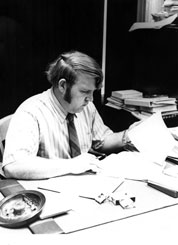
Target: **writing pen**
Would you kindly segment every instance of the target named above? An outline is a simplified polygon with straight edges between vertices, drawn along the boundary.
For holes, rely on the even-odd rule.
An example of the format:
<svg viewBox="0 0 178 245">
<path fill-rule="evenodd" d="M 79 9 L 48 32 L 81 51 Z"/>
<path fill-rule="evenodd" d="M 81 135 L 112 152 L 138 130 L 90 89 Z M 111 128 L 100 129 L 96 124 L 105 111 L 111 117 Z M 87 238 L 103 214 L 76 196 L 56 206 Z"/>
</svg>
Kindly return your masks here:
<svg viewBox="0 0 178 245">
<path fill-rule="evenodd" d="M 111 192 L 113 193 L 125 182 L 123 181 Z"/>
<path fill-rule="evenodd" d="M 37 188 L 43 190 L 44 190 L 57 193 L 61 193 L 61 192 L 49 189 L 40 187 Z"/>
</svg>

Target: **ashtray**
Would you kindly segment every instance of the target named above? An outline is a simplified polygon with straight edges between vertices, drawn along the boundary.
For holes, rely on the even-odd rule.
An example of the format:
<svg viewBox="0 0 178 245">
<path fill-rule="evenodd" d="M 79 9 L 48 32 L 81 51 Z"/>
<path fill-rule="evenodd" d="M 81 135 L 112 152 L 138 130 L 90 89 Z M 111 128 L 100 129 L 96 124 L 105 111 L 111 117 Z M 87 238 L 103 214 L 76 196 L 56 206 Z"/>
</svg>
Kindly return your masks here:
<svg viewBox="0 0 178 245">
<path fill-rule="evenodd" d="M 11 227 L 16 228 L 30 223 L 37 219 L 43 208 L 46 200 L 45 196 L 40 192 L 39 191 L 29 190 L 24 190 L 8 196 L 1 200 L 0 203 L 0 226 Z"/>
</svg>

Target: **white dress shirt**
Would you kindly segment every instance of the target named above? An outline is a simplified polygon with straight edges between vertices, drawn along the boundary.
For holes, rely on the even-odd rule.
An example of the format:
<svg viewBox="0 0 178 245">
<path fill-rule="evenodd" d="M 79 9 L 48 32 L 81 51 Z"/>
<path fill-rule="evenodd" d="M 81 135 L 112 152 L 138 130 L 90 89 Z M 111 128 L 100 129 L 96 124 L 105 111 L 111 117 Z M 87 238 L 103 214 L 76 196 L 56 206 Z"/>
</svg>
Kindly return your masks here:
<svg viewBox="0 0 178 245">
<path fill-rule="evenodd" d="M 3 166 L 16 161 L 18 158 L 32 156 L 39 156 L 52 159 L 59 158 L 70 158 L 70 151 L 68 139 L 68 132 L 66 118 L 67 112 L 65 112 L 53 93 L 53 89 L 51 88 L 40 94 L 33 96 L 22 103 L 14 114 L 10 123 L 9 128 L 7 133 L 5 150 L 3 160 Z M 113 132 L 106 126 L 104 124 L 100 116 L 93 103 L 89 102 L 82 112 L 76 114 L 74 121 L 78 136 L 80 145 L 81 153 L 85 153 L 88 152 L 92 144 L 92 140 L 103 140 L 108 135 Z"/>
</svg>

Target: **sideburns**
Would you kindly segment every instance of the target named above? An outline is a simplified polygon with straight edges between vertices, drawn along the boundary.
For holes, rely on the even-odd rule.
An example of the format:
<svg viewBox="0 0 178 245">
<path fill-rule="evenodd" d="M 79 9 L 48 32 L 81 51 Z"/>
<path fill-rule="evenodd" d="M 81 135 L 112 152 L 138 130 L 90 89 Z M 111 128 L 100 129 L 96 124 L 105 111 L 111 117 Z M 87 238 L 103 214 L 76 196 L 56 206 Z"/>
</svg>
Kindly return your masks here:
<svg viewBox="0 0 178 245">
<path fill-rule="evenodd" d="M 72 100 L 71 93 L 71 87 L 69 86 L 68 85 L 64 96 L 64 100 L 68 102 L 69 103 L 71 103 L 71 98 Z"/>
</svg>

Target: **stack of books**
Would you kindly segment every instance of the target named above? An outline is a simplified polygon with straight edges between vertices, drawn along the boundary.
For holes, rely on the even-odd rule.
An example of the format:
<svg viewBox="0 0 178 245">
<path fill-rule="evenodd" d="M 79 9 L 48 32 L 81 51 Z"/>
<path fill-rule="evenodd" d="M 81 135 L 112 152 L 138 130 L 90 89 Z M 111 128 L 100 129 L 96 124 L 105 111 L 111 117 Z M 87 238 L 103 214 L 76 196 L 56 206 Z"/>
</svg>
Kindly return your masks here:
<svg viewBox="0 0 178 245">
<path fill-rule="evenodd" d="M 163 114 L 166 112 L 170 112 L 177 111 L 177 107 L 176 98 L 172 98 L 167 96 L 167 95 L 160 95 L 153 97 L 131 98 L 125 100 L 125 104 L 126 106 L 130 106 L 131 105 L 137 107 L 141 114 L 149 115 L 157 112 L 161 112 Z"/>
<path fill-rule="evenodd" d="M 123 109 L 131 111 L 134 111 L 138 109 L 137 107 L 130 105 L 125 106 L 125 99 L 134 98 L 141 98 L 143 95 L 143 93 L 139 91 L 132 89 L 128 89 L 130 90 L 123 90 L 113 91 L 112 90 L 111 95 L 107 100 L 108 101 L 106 105 L 117 109 Z"/>
<path fill-rule="evenodd" d="M 160 95 L 144 96 L 142 92 L 135 90 L 129 89 L 131 90 L 126 90 L 112 91 L 111 96 L 112 97 L 107 98 L 108 103 L 105 105 L 119 109 L 123 109 L 131 112 L 136 111 L 142 114 L 149 116 L 154 113 L 159 112 L 166 115 L 170 114 L 177 113 L 177 99 L 173 97 L 169 97 L 168 95 Z"/>
<path fill-rule="evenodd" d="M 171 15 L 176 14 L 178 14 L 178 0 L 165 0 L 163 5 L 164 7 L 164 11 L 168 13 L 169 15 L 173 14 Z"/>
</svg>

